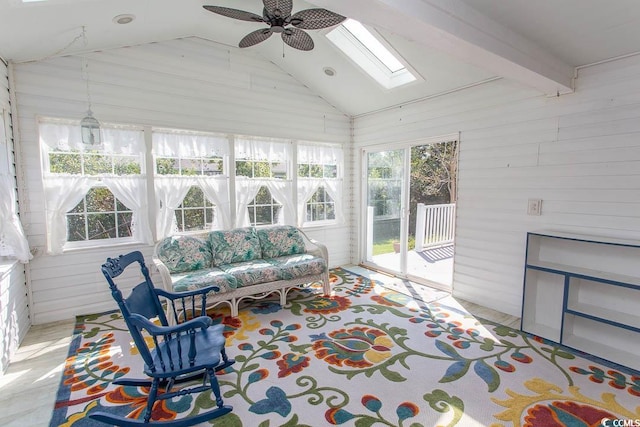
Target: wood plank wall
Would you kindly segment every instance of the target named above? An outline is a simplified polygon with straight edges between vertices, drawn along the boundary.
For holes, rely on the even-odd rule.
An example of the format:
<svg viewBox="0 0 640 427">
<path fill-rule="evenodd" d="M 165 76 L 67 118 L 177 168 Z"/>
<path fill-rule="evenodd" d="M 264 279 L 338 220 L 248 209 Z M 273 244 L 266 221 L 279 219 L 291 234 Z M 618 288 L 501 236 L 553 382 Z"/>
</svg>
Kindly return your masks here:
<svg viewBox="0 0 640 427">
<path fill-rule="evenodd" d="M 505 80 L 500 80 L 456 93 L 357 118 L 354 125 L 354 148 L 359 151 L 363 147 L 380 144 L 390 147 L 396 143 L 460 132 L 459 185 L 453 295 L 514 315 L 520 316 L 526 231 L 541 229 L 554 229 L 579 233 L 640 239 L 640 55 L 578 70 L 575 94 L 549 98 Z M 527 203 L 530 198 L 543 199 L 541 216 L 527 216 Z M 360 195 L 360 182 L 356 180 L 355 199 Z M 353 166 L 359 168 L 359 154 Z"/>
<path fill-rule="evenodd" d="M 30 327 L 30 323 L 24 265 L 11 260 L 0 260 L 0 376 L 6 369 L 11 357 L 15 352 Z M 0 150 L 7 150 L 0 157 L 4 164 L 0 165 L 0 173 L 6 173 L 15 175 L 15 168 L 13 162 L 13 135 L 10 114 L 6 113 L 4 117 L 9 119 L 5 124 L 7 137 L 6 146 L 0 145 Z M 0 114 L 10 111 L 8 75 L 8 69 L 4 62 L 0 61 Z"/>
<path fill-rule="evenodd" d="M 188 38 L 104 51 L 87 54 L 92 108 L 96 117 L 101 121 L 307 140 L 340 143 L 348 147 L 350 132 L 350 120 L 285 72 L 254 54 L 196 38 Z M 33 324 L 40 324 L 115 307 L 99 268 L 107 257 L 138 249 L 150 260 L 153 248 L 136 246 L 114 247 L 68 252 L 62 255 L 50 256 L 45 254 L 45 229 L 41 171 L 36 120 L 38 116 L 82 118 L 88 109 L 82 57 L 68 56 L 28 63 L 15 64 L 15 86 L 21 135 L 20 143 L 26 170 L 25 189 L 29 196 L 26 212 L 30 245 L 38 249 L 38 254 L 29 265 Z M 328 244 L 331 265 L 339 265 L 350 261 L 349 226 L 345 225 L 307 230 L 310 236 Z M 344 205 L 351 206 L 347 195 Z"/>
</svg>

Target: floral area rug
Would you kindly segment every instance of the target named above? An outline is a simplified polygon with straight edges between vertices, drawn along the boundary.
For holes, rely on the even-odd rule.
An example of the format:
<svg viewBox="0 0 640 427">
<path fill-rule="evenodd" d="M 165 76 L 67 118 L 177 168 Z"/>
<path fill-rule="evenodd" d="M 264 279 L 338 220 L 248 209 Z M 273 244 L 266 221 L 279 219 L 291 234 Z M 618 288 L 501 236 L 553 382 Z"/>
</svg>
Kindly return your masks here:
<svg viewBox="0 0 640 427">
<path fill-rule="evenodd" d="M 450 297 L 428 304 L 339 268 L 330 272 L 334 295 L 330 298 L 322 297 L 320 288 L 291 293 L 286 307 L 282 309 L 274 298 L 245 306 L 236 319 L 223 309 L 210 312 L 215 323 L 224 323 L 229 356 L 237 362 L 218 375 L 225 403 L 234 406 L 233 412 L 210 422 L 216 426 L 270 427 L 275 426 L 493 426 L 609 426 L 616 420 L 640 420 L 640 372 L 602 362 L 513 329 L 472 317 Z M 112 385 L 113 380 L 124 377 L 140 378 L 143 365 L 118 312 L 79 317 L 50 426 L 98 426 L 87 414 L 99 410 L 140 418 L 146 401 L 146 389 Z M 155 411 L 167 419 L 180 418 L 213 407 L 210 392 L 193 397 L 184 397 L 156 406 Z"/>
</svg>

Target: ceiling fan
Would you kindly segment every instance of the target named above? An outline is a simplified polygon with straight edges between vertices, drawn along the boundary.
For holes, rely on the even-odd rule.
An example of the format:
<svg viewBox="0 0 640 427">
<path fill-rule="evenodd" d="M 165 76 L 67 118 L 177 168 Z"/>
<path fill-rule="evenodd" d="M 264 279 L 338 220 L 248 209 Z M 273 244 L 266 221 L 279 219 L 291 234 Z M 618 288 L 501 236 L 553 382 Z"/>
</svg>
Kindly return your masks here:
<svg viewBox="0 0 640 427">
<path fill-rule="evenodd" d="M 205 5 L 206 10 L 231 18 L 247 21 L 265 23 L 270 27 L 254 31 L 246 35 L 239 43 L 240 48 L 250 47 L 267 39 L 274 33 L 280 33 L 284 42 L 293 48 L 305 51 L 310 51 L 315 47 L 312 39 L 304 30 L 327 28 L 339 24 L 347 18 L 325 9 L 317 8 L 302 10 L 292 15 L 292 0 L 263 0 L 264 7 L 262 16 L 250 12 L 226 7 Z"/>
</svg>

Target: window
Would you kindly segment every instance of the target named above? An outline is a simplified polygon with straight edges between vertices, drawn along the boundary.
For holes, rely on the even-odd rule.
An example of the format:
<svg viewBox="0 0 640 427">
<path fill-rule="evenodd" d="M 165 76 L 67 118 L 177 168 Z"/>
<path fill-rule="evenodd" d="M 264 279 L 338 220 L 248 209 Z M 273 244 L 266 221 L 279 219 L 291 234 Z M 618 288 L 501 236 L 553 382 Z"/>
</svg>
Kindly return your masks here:
<svg viewBox="0 0 640 427">
<path fill-rule="evenodd" d="M 308 178 L 337 178 L 338 169 L 336 164 L 320 164 L 302 163 L 298 163 L 298 176 Z"/>
<path fill-rule="evenodd" d="M 134 126 L 120 126 L 103 123 L 101 129 L 103 143 L 100 149 L 83 146 L 78 121 L 42 118 L 39 125 L 46 213 L 47 252 L 55 255 L 69 249 L 128 242 L 153 243 L 149 222 L 156 227 L 156 240 L 177 233 L 188 233 L 253 225 L 286 224 L 296 225 L 323 224 L 341 219 L 343 153 L 340 145 L 266 138 L 155 128 L 146 131 Z M 154 200 L 155 221 L 149 221 L 149 200 Z M 145 144 L 145 132 L 151 132 L 151 151 Z M 297 149 L 297 165 L 293 161 L 293 149 Z M 145 171 L 146 162 L 152 162 L 151 171 Z M 235 189 L 233 194 L 228 193 L 230 187 Z"/>
<path fill-rule="evenodd" d="M 197 186 L 192 186 L 187 193 L 182 202 L 175 211 L 175 215 L 178 231 L 182 232 L 211 229 L 214 222 L 214 210 L 215 206 L 207 199 L 202 189 Z"/>
<path fill-rule="evenodd" d="M 335 209 L 335 203 L 330 195 L 329 195 L 324 186 L 319 187 L 306 204 L 306 221 L 311 222 L 316 221 L 336 220 Z"/>
<path fill-rule="evenodd" d="M 43 177 L 47 215 L 47 251 L 52 254 L 58 254 L 69 248 L 91 246 L 91 242 L 102 245 L 105 240 L 152 243 L 151 231 L 148 224 L 148 208 L 144 170 L 144 135 L 142 130 L 129 127 L 103 125 L 101 130 L 103 146 L 100 150 L 85 147 L 81 142 L 80 129 L 78 122 L 51 119 L 40 122 L 39 129 L 44 171 Z"/>
<path fill-rule="evenodd" d="M 386 46 L 370 31 L 359 22 L 352 19 L 348 19 L 327 34 L 327 38 L 358 66 L 382 86 L 387 89 L 398 87 L 417 80 L 416 76 L 398 59 L 398 55 L 393 53 L 390 46 Z"/>
<path fill-rule="evenodd" d="M 182 158 L 178 157 L 164 157 L 158 156 L 156 159 L 156 173 L 159 175 L 183 175 L 194 176 L 198 175 L 205 176 L 223 175 L 223 158 L 218 156 Z"/>
<path fill-rule="evenodd" d="M 293 201 L 293 184 L 290 173 L 292 142 L 276 139 L 239 136 L 234 139 L 236 174 L 235 180 L 236 190 L 236 226 L 276 224 L 295 224 L 295 207 Z"/>
<path fill-rule="evenodd" d="M 86 194 L 80 202 L 67 215 L 67 231 L 68 241 L 72 242 L 108 239 L 128 238 L 132 237 L 132 223 L 133 211 L 118 200 L 107 187 L 93 187 Z"/>
<path fill-rule="evenodd" d="M 341 177 L 343 160 L 342 150 L 340 146 L 303 143 L 299 143 L 298 148 L 298 187 L 299 225 L 310 225 L 339 220 L 339 203 L 342 196 L 342 181 Z"/>
<path fill-rule="evenodd" d="M 270 162 L 266 160 L 259 161 L 249 160 L 236 160 L 236 176 L 245 176 L 251 178 L 268 178 L 287 179 L 287 167 L 286 163 L 280 162 Z"/>
<path fill-rule="evenodd" d="M 106 174 L 121 175 L 140 174 L 141 170 L 140 157 L 136 156 L 105 154 L 97 151 L 89 152 L 65 151 L 56 149 L 49 153 L 49 160 L 48 164 L 50 173 L 89 175 L 97 176 Z"/>
<path fill-rule="evenodd" d="M 152 140 L 156 175 L 154 179 L 156 198 L 158 204 L 158 238 L 166 237 L 176 232 L 188 232 L 231 227 L 229 208 L 228 177 L 229 140 L 226 135 L 173 130 L 169 129 L 158 129 L 153 131 Z"/>
<path fill-rule="evenodd" d="M 257 195 L 248 205 L 250 224 L 254 226 L 276 224 L 278 221 L 278 215 L 282 205 L 275 201 L 269 190 L 266 186 L 262 186 L 258 191 Z"/>
</svg>

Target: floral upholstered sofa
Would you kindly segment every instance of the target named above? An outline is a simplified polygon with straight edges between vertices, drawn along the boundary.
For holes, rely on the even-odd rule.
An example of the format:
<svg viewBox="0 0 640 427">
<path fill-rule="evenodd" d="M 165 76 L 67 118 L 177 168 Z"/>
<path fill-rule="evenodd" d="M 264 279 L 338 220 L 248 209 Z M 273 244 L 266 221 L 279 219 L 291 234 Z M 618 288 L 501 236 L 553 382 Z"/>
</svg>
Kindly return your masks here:
<svg viewBox="0 0 640 427">
<path fill-rule="evenodd" d="M 161 275 L 164 289 L 175 292 L 186 291 L 214 285 L 221 289 L 213 295 L 207 295 L 207 304 L 211 307 L 226 302 L 230 307 L 232 316 L 237 316 L 239 303 L 245 299 L 261 299 L 274 292 L 280 295 L 280 304 L 285 306 L 287 293 L 293 288 L 316 282 L 322 282 L 324 294 L 330 295 L 327 248 L 322 244 L 309 238 L 299 229 L 289 226 L 272 226 L 264 228 L 245 227 L 224 231 L 212 231 L 199 236 L 181 235 L 167 237 L 156 244 L 153 260 Z"/>
</svg>

